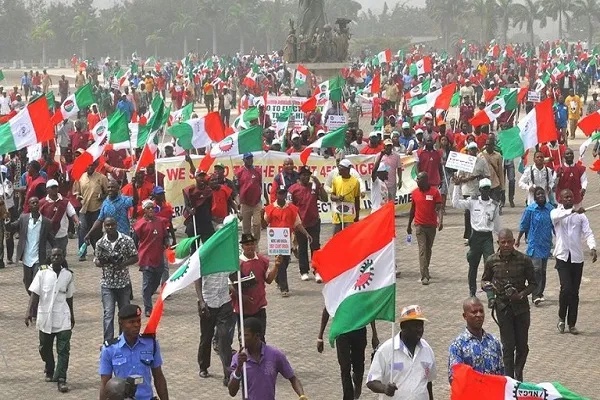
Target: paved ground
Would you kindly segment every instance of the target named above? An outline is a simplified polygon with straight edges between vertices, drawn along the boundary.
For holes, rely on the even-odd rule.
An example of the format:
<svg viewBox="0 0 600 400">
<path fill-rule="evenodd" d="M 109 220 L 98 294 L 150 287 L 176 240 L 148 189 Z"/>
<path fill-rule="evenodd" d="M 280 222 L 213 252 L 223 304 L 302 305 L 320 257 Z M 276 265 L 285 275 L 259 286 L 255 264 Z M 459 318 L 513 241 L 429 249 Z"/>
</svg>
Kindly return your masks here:
<svg viewBox="0 0 600 400">
<path fill-rule="evenodd" d="M 28 298 L 22 284 L 22 267 L 12 266 L 0 271 L 0 290 L 5 297 L 0 306 L 0 397 L 15 399 L 48 399 L 57 396 L 64 399 L 96 399 L 99 380 L 97 373 L 98 349 L 102 341 L 101 308 L 99 289 L 100 271 L 89 262 L 79 263 L 76 258 L 76 242 L 70 241 L 68 260 L 76 276 L 75 312 L 77 324 L 74 329 L 71 345 L 71 360 L 68 379 L 73 391 L 67 394 L 57 394 L 55 385 L 43 382 L 43 366 L 37 350 L 38 339 L 35 328 L 26 328 L 23 321 Z M 421 304 L 431 322 L 426 324 L 424 337 L 434 349 L 438 363 L 438 378 L 434 384 L 435 398 L 449 399 L 449 386 L 447 382 L 447 349 L 450 342 L 463 328 L 461 302 L 468 294 L 466 252 L 462 238 L 462 213 L 449 207 L 443 231 L 438 233 L 433 249 L 431 286 L 424 287 L 418 282 L 419 272 L 416 245 L 409 246 L 404 243 L 407 218 L 396 218 L 397 233 L 396 258 L 403 274 L 397 281 L 397 308 L 410 304 Z M 532 325 L 530 331 L 530 353 L 525 372 L 526 380 L 535 382 L 555 380 L 585 396 L 598 399 L 600 367 L 596 359 L 600 334 L 600 321 L 595 317 L 600 301 L 598 264 L 593 265 L 587 258 L 581 292 L 579 336 L 559 335 L 556 330 L 558 285 L 557 275 L 550 260 L 545 305 L 532 310 Z M 283 299 L 279 296 L 274 286 L 267 289 L 269 302 L 267 341 L 286 352 L 310 399 L 333 400 L 341 398 L 339 371 L 334 349 L 327 347 L 322 355 L 316 352 L 316 340 L 323 303 L 320 284 L 300 281 L 295 260 L 290 266 L 291 297 Z M 174 295 L 166 304 L 159 335 L 171 399 L 213 400 L 230 398 L 222 385 L 218 357 L 213 354 L 212 379 L 199 379 L 196 355 L 199 338 L 199 325 L 194 291 L 191 287 Z M 596 174 L 589 174 L 590 184 L 584 206 L 600 203 Z M 507 208 L 502 219 L 503 226 L 516 229 L 522 208 Z M 132 268 L 135 302 L 141 304 L 141 274 Z M 295 398 L 289 384 L 280 378 L 277 399 Z M 600 212 L 596 208 L 588 213 L 593 229 L 600 233 Z M 378 327 L 382 341 L 391 336 L 391 324 L 380 322 Z M 485 328 L 497 336 L 498 328 L 489 316 Z M 322 243 L 330 237 L 331 227 L 324 226 Z M 375 399 L 365 386 L 362 399 Z M 524 204 L 524 194 L 517 190 L 517 204 Z M 260 248 L 265 249 L 264 240 Z"/>
</svg>

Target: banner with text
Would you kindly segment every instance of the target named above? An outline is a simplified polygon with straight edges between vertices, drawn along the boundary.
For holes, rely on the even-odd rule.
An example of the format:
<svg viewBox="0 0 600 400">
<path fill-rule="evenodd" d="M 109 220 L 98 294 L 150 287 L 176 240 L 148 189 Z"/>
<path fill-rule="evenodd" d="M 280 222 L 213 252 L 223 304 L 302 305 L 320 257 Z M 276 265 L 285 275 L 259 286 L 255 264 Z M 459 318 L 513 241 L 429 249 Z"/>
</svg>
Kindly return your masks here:
<svg viewBox="0 0 600 400">
<path fill-rule="evenodd" d="M 175 227 L 181 227 L 183 223 L 183 214 L 184 204 L 182 190 L 186 187 L 194 183 L 189 166 L 183 156 L 156 159 L 156 169 L 165 175 L 164 182 L 167 200 L 173 207 L 175 216 L 173 223 Z M 283 167 L 283 161 L 289 157 L 286 153 L 271 151 L 269 152 L 254 152 L 254 165 L 262 168 L 263 176 L 263 203 L 266 203 L 275 176 L 281 172 Z M 417 172 L 416 163 L 413 156 L 402 156 L 402 162 L 404 169 L 402 180 L 402 187 L 397 191 L 396 202 L 396 214 L 406 213 L 410 210 L 411 192 L 417 187 L 415 180 Z M 365 183 L 366 190 L 361 200 L 361 215 L 369 215 L 371 208 L 370 194 L 371 182 L 371 175 L 377 155 L 354 155 L 346 157 L 351 161 Z M 311 154 L 307 164 L 313 171 L 313 175 L 317 177 L 323 185 L 326 180 L 327 176 L 335 167 L 335 159 Z M 233 181 L 236 169 L 243 166 L 241 155 L 239 156 L 218 160 L 225 165 L 225 176 Z M 331 203 L 327 202 L 319 202 L 318 206 L 322 222 L 330 223 L 332 218 Z M 294 160 L 296 166 L 302 165 L 299 159 L 299 154 L 292 154 L 291 158 Z M 202 156 L 191 155 L 195 166 L 199 165 Z"/>
<path fill-rule="evenodd" d="M 267 102 L 266 111 L 274 125 L 277 121 L 277 117 L 291 107 L 293 108 L 293 113 L 289 120 L 292 121 L 295 128 L 300 128 L 304 123 L 304 112 L 300 110 L 300 106 L 308 99 L 304 97 L 286 96 L 269 96 Z M 318 102 L 317 109 L 321 111 L 327 100 L 325 99 Z"/>
</svg>

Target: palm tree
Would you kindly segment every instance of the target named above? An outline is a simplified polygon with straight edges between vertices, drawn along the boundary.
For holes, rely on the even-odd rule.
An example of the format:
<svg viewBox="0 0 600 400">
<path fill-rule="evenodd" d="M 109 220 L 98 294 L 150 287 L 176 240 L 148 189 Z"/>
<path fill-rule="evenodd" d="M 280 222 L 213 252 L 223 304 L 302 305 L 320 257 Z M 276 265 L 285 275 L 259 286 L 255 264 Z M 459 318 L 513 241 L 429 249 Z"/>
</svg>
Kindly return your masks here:
<svg viewBox="0 0 600 400">
<path fill-rule="evenodd" d="M 233 4 L 231 5 L 228 11 L 229 13 L 229 22 L 228 27 L 237 29 L 240 36 L 240 51 L 243 55 L 244 53 L 245 35 L 247 35 L 250 28 L 253 24 L 256 7 L 255 1 L 251 0 L 238 0 Z"/>
<path fill-rule="evenodd" d="M 72 42 L 77 42 L 81 41 L 82 45 L 82 58 L 85 58 L 86 48 L 86 43 L 89 37 L 98 32 L 97 20 L 95 14 L 86 13 L 82 13 L 72 18 L 73 19 L 72 23 L 67 29 L 70 34 L 70 38 Z"/>
<path fill-rule="evenodd" d="M 159 28 L 151 34 L 146 37 L 145 42 L 147 47 L 149 47 L 153 46 L 154 48 L 154 57 L 158 59 L 158 46 L 163 43 L 165 39 L 162 35 L 162 29 Z"/>
<path fill-rule="evenodd" d="M 515 4 L 513 0 L 497 0 L 497 9 L 500 15 L 500 27 L 502 38 L 502 43 L 506 45 L 507 41 L 507 35 L 510 23 L 513 16 L 513 8 Z"/>
<path fill-rule="evenodd" d="M 426 0 L 426 9 L 432 19 L 440 26 L 441 32 L 444 42 L 444 48 L 448 51 L 450 44 L 451 34 L 456 31 L 458 25 L 457 21 L 463 21 L 467 16 L 469 7 L 466 0 Z"/>
<path fill-rule="evenodd" d="M 190 32 L 196 30 L 198 27 L 197 18 L 193 15 L 187 12 L 183 12 L 178 14 L 178 19 L 170 25 L 173 36 L 178 33 L 183 34 L 183 52 L 186 56 L 188 53 L 188 46 L 187 37 Z"/>
<path fill-rule="evenodd" d="M 37 25 L 31 32 L 31 38 L 37 42 L 41 42 L 42 48 L 42 65 L 46 67 L 46 42 L 51 39 L 55 38 L 55 34 L 51 27 L 51 23 L 50 19 L 45 19 L 42 23 Z"/>
<path fill-rule="evenodd" d="M 526 31 L 530 36 L 530 42 L 535 48 L 534 31 L 534 25 L 536 21 L 540 21 L 540 28 L 545 28 L 547 23 L 547 18 L 543 11 L 541 0 L 524 0 L 525 4 L 515 4 L 513 7 L 514 12 L 513 23 L 513 28 L 518 26 L 518 30 L 522 30 L 524 25 Z"/>
<path fill-rule="evenodd" d="M 573 9 L 572 5 L 571 0 L 542 0 L 543 12 L 550 18 L 554 21 L 558 21 L 559 39 L 563 40 L 563 28 L 569 29 L 572 15 L 571 14 Z M 563 20 L 565 24 L 563 26 Z"/>
<path fill-rule="evenodd" d="M 199 9 L 200 13 L 204 20 L 210 24 L 212 29 L 212 53 L 215 54 L 217 53 L 217 26 L 218 22 L 217 18 L 221 15 L 221 9 L 217 2 L 212 0 L 201 0 Z"/>
<path fill-rule="evenodd" d="M 577 16 L 585 19 L 587 23 L 588 27 L 588 48 L 590 51 L 593 47 L 592 43 L 594 38 L 595 29 L 594 22 L 596 20 L 600 20 L 600 3 L 596 0 L 575 0 L 572 4 L 574 13 Z"/>
<path fill-rule="evenodd" d="M 479 24 L 480 22 L 479 31 L 479 43 L 482 44 L 484 43 L 484 34 L 487 30 L 486 24 L 487 0 L 471 0 L 470 5 L 469 3 L 470 8 L 470 12 L 475 16 L 479 18 Z"/>
<path fill-rule="evenodd" d="M 127 19 L 125 12 L 118 12 L 111 20 L 108 29 L 117 40 L 119 40 L 120 50 L 119 59 L 121 62 L 125 62 L 124 49 L 124 37 L 128 36 L 128 34 L 135 32 L 137 29 L 137 25 Z"/>
</svg>

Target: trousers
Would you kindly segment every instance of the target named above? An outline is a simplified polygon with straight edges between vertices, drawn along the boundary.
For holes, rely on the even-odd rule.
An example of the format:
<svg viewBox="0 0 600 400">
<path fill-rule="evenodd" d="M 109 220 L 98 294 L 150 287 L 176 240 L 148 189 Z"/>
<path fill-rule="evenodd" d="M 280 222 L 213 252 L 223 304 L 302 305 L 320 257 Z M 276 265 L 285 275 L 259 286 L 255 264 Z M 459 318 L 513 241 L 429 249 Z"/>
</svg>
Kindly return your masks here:
<svg viewBox="0 0 600 400">
<path fill-rule="evenodd" d="M 543 297 L 544 289 L 545 291 L 547 266 L 548 258 L 531 258 L 533 264 L 536 281 L 537 285 L 532 294 L 532 299 L 534 300 L 537 298 Z"/>
<path fill-rule="evenodd" d="M 519 381 L 523 381 L 523 372 L 529 350 L 528 343 L 528 332 L 530 324 L 530 313 L 528 309 L 527 312 L 515 315 L 510 305 L 501 310 L 497 310 L 497 316 L 503 350 L 503 360 L 505 368 L 505 375 L 509 376 Z"/>
<path fill-rule="evenodd" d="M 72 331 L 70 330 L 67 330 L 49 334 L 39 331 L 39 352 L 41 357 L 45 364 L 45 370 L 46 376 L 51 376 L 56 381 L 61 380 L 66 381 L 70 354 L 70 342 Z M 56 338 L 57 359 L 55 364 L 54 352 L 53 351 L 54 338 Z"/>
<path fill-rule="evenodd" d="M 115 289 L 111 288 L 101 287 L 101 294 L 103 310 L 103 332 L 104 342 L 114 338 L 114 326 L 115 304 L 118 305 L 119 310 L 126 305 L 130 304 L 131 285 L 121 288 Z"/>
<path fill-rule="evenodd" d="M 430 279 L 429 269 L 432 252 L 432 248 L 436 234 L 437 227 L 433 226 L 429 226 L 415 225 L 415 231 L 418 245 L 421 279 L 425 278 Z"/>
<path fill-rule="evenodd" d="M 231 363 L 232 356 L 231 349 L 232 339 L 231 330 L 233 329 L 235 322 L 233 314 L 233 307 L 230 301 L 217 308 L 209 308 L 209 312 L 205 315 L 201 313 L 200 320 L 200 340 L 197 359 L 199 365 L 200 371 L 208 371 L 211 361 L 211 345 L 216 327 L 216 332 L 219 350 L 219 356 L 221 360 L 224 377 L 228 378 L 230 374 L 229 368 Z"/>
<path fill-rule="evenodd" d="M 469 265 L 468 278 L 469 292 L 471 297 L 475 296 L 477 289 L 477 273 L 481 258 L 483 257 L 484 262 L 490 255 L 494 253 L 493 238 L 492 232 L 482 232 L 473 230 L 469 239 L 469 250 L 466 257 Z"/>
<path fill-rule="evenodd" d="M 240 208 L 240 212 L 242 220 L 242 233 L 247 234 L 253 233 L 252 234 L 257 241 L 257 243 L 260 239 L 261 229 L 261 216 L 262 206 L 260 203 L 254 206 L 250 206 L 245 204 L 241 204 Z"/>
<path fill-rule="evenodd" d="M 367 336 L 366 327 L 340 335 L 336 340 L 336 346 L 338 362 L 340 366 L 341 377 L 343 393 L 343 400 L 354 400 L 355 388 L 361 388 L 365 365 L 365 352 L 367 344 Z"/>
<path fill-rule="evenodd" d="M 281 263 L 278 269 L 277 275 L 275 279 L 276 284 L 278 285 L 281 292 L 288 292 L 289 290 L 288 280 L 287 273 L 287 269 L 289 265 L 291 257 L 288 255 L 283 255 Z"/>
<path fill-rule="evenodd" d="M 556 261 L 556 268 L 558 272 L 560 284 L 559 303 L 559 309 L 558 313 L 561 320 L 566 321 L 568 326 L 572 327 L 576 325 L 578 315 L 579 295 L 579 290 L 582 278 L 583 263 L 572 263 L 569 256 L 568 262 L 558 259 Z"/>
<path fill-rule="evenodd" d="M 160 265 L 157 267 L 141 267 L 143 276 L 142 285 L 142 294 L 145 312 L 151 312 L 153 307 L 152 300 L 152 296 L 161 284 L 161 280 L 163 273 L 164 269 L 164 265 Z"/>
<path fill-rule="evenodd" d="M 311 259 L 314 251 L 320 249 L 320 236 L 321 224 L 319 220 L 315 225 L 310 227 L 306 227 L 307 232 L 309 233 L 312 239 L 312 244 L 311 242 L 309 246 L 308 239 L 304 235 L 300 234 L 296 234 L 297 241 L 298 245 L 298 257 L 300 274 L 307 274 L 309 271 L 309 248 L 310 250 Z"/>
</svg>

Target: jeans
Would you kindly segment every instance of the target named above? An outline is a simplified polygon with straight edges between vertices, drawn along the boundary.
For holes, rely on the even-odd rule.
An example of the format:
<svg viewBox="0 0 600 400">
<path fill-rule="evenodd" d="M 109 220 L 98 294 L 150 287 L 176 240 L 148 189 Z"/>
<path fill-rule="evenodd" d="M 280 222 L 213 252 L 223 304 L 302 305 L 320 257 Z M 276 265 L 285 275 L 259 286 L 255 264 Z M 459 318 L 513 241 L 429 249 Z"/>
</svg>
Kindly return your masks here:
<svg viewBox="0 0 600 400">
<path fill-rule="evenodd" d="M 208 308 L 209 312 L 200 316 L 200 333 L 201 333 L 197 359 L 199 365 L 200 371 L 206 371 L 209 369 L 211 360 L 211 343 L 216 329 L 219 351 L 219 355 L 222 365 L 224 377 L 228 378 L 230 374 L 229 368 L 231 363 L 232 355 L 231 351 L 232 337 L 231 332 L 235 324 L 232 303 L 230 301 L 217 308 Z"/>
<path fill-rule="evenodd" d="M 532 291 L 532 300 L 543 297 L 543 293 L 545 288 L 546 282 L 546 275 L 548 258 L 531 258 L 533 265 L 534 269 L 535 277 L 537 284 L 536 288 Z"/>
<path fill-rule="evenodd" d="M 421 279 L 430 279 L 429 269 L 432 252 L 432 248 L 436 234 L 437 227 L 433 226 L 429 226 L 415 225 L 415 232 L 418 245 Z"/>
<path fill-rule="evenodd" d="M 469 265 L 468 278 L 469 292 L 471 297 L 475 296 L 477 289 L 477 274 L 480 261 L 482 257 L 484 262 L 490 255 L 494 253 L 493 238 L 492 232 L 486 232 L 472 231 L 471 237 L 469 240 L 469 245 L 470 247 L 466 257 Z"/>
<path fill-rule="evenodd" d="M 502 310 L 497 310 L 497 317 L 503 350 L 503 358 L 505 369 L 505 375 L 509 376 L 519 381 L 523 381 L 523 372 L 529 350 L 528 343 L 528 332 L 530 324 L 530 313 L 528 309 L 527 312 L 515 315 L 510 305 Z"/>
<path fill-rule="evenodd" d="M 367 344 L 367 340 L 366 327 L 357 330 L 345 333 L 337 337 L 336 342 L 336 348 L 338 361 L 340 369 L 343 393 L 343 400 L 354 400 L 355 388 L 361 389 L 365 364 L 365 352 Z"/>
<path fill-rule="evenodd" d="M 287 274 L 287 269 L 289 265 L 290 259 L 291 257 L 288 255 L 284 255 L 282 258 L 281 263 L 278 269 L 277 275 L 275 279 L 276 284 L 278 285 L 281 292 L 288 292 L 289 290 Z"/>
<path fill-rule="evenodd" d="M 509 201 L 514 201 L 515 187 L 515 169 L 514 160 L 504 160 L 504 173 L 505 177 L 508 182 L 508 197 Z M 502 200 L 502 205 L 504 205 L 506 198 L 506 191 L 503 191 Z"/>
<path fill-rule="evenodd" d="M 67 377 L 67 371 L 69 362 L 70 350 L 70 342 L 72 331 L 70 330 L 67 330 L 50 334 L 39 331 L 39 352 L 41 357 L 45 364 L 45 375 L 51 377 L 56 381 L 61 380 L 66 381 Z M 55 363 L 53 348 L 54 339 L 56 336 L 57 362 Z"/>
<path fill-rule="evenodd" d="M 114 338 L 114 326 L 115 302 L 118 306 L 119 310 L 124 306 L 130 304 L 131 286 L 127 286 L 123 288 L 113 289 L 101 286 L 101 291 L 103 311 L 103 332 L 104 342 Z"/>
<path fill-rule="evenodd" d="M 308 239 L 302 234 L 296 234 L 296 237 L 298 245 L 298 254 L 299 266 L 300 274 L 307 274 L 309 271 L 309 265 L 310 267 L 308 251 L 310 246 L 310 254 L 312 259 L 313 252 L 320 249 L 320 236 L 321 224 L 319 220 L 317 224 L 311 227 L 306 227 L 307 232 L 309 233 L 312 239 L 312 243 L 309 246 Z"/>
<path fill-rule="evenodd" d="M 81 215 L 80 221 L 81 223 L 79 228 L 78 237 L 78 249 L 82 246 L 85 241 L 84 238 L 92 227 L 94 223 L 98 218 L 100 210 L 90 212 L 86 212 Z M 91 245 L 95 248 L 95 244 L 102 236 L 102 231 L 97 231 L 92 235 L 90 237 L 90 241 Z M 83 256 L 87 256 L 87 250 L 83 255 Z"/>
<path fill-rule="evenodd" d="M 262 205 L 260 202 L 258 205 L 252 206 L 244 204 L 240 204 L 240 212 L 242 220 L 242 231 L 244 234 L 248 234 L 252 233 L 257 242 L 260 240 L 261 228 L 261 217 Z"/>
<path fill-rule="evenodd" d="M 579 295 L 579 290 L 582 277 L 583 263 L 572 263 L 569 256 L 568 262 L 558 259 L 556 261 L 556 268 L 558 272 L 560 284 L 559 303 L 559 309 L 558 313 L 561 320 L 566 321 L 568 326 L 572 327 L 576 325 L 578 315 Z"/>
<path fill-rule="evenodd" d="M 147 313 L 152 311 L 153 305 L 152 300 L 152 296 L 160 285 L 162 276 L 163 275 L 164 265 L 160 265 L 157 267 L 140 267 L 140 270 L 142 270 L 143 277 L 142 286 L 142 294 L 145 312 Z"/>
</svg>

